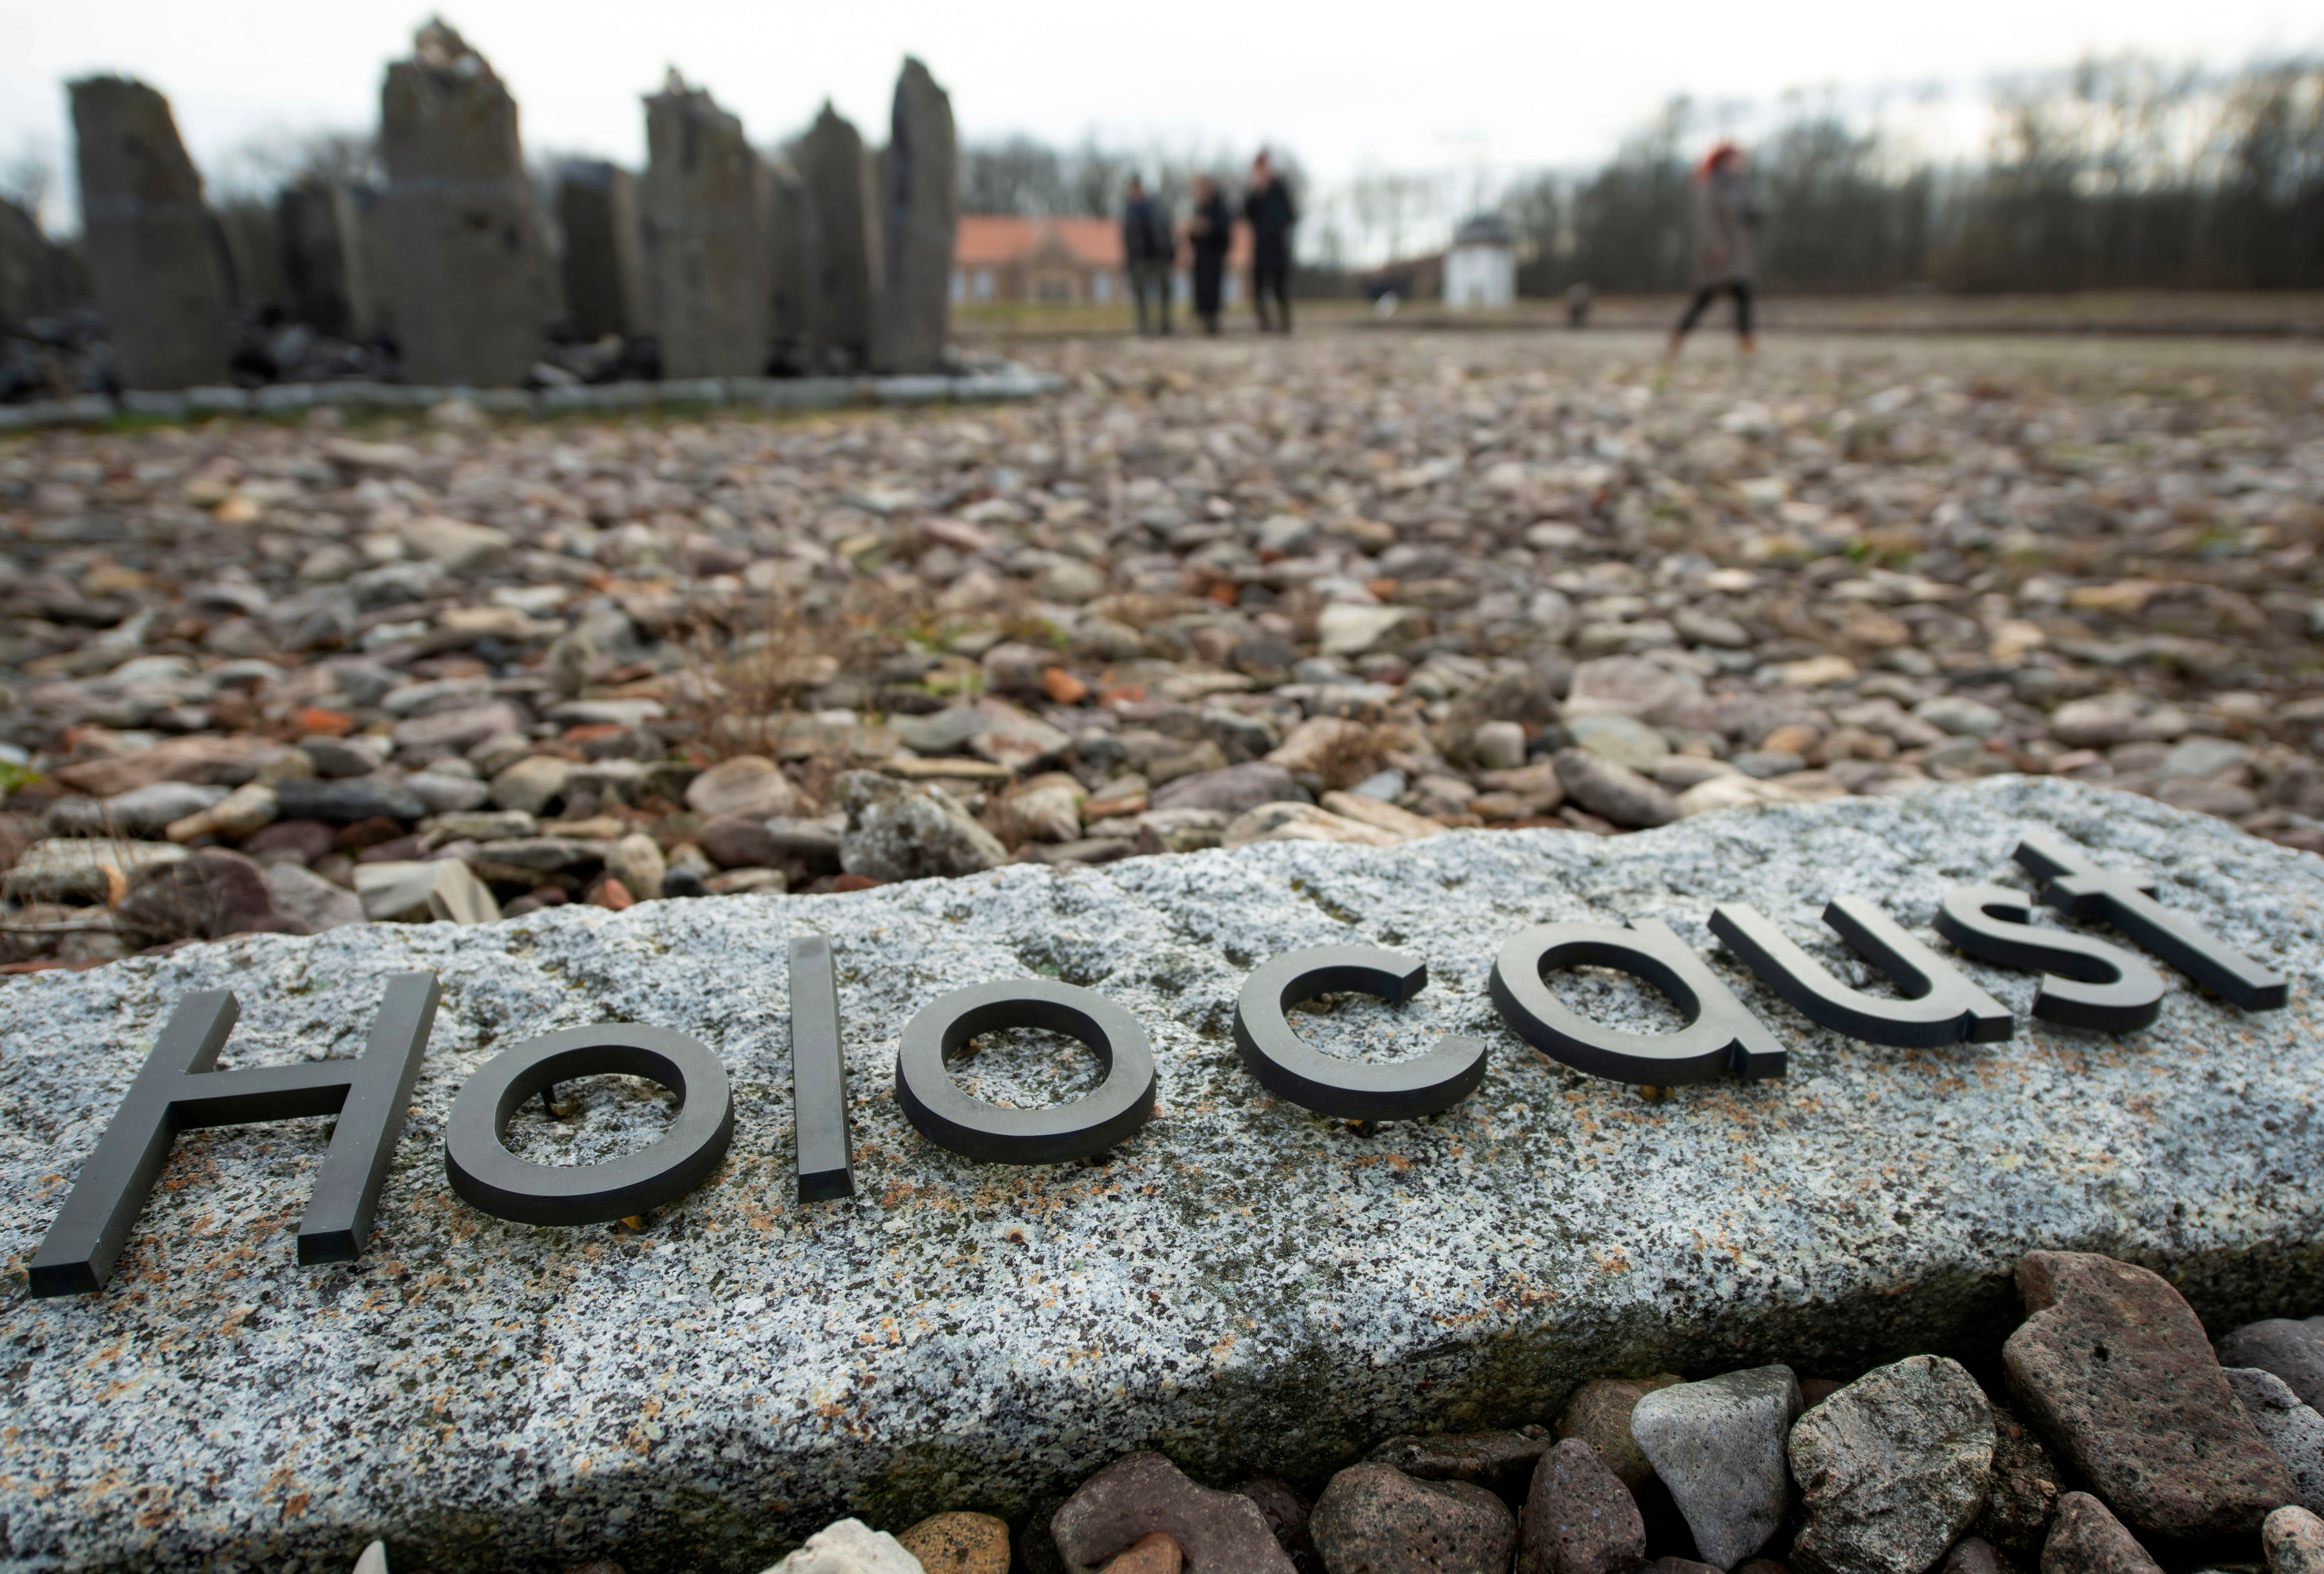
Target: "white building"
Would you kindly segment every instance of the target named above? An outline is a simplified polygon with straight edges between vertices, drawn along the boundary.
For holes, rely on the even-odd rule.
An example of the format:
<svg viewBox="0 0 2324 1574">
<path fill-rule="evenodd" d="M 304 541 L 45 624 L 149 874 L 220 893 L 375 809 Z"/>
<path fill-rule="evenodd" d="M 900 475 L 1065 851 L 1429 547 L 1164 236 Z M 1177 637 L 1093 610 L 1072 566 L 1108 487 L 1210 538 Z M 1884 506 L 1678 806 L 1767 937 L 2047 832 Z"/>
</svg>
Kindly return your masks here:
<svg viewBox="0 0 2324 1574">
<path fill-rule="evenodd" d="M 1516 299 L 1517 262 L 1513 235 L 1498 215 L 1485 214 L 1470 218 L 1460 227 L 1445 256 L 1443 282 L 1443 299 L 1447 306 L 1456 310 L 1498 309 L 1511 306 Z"/>
</svg>

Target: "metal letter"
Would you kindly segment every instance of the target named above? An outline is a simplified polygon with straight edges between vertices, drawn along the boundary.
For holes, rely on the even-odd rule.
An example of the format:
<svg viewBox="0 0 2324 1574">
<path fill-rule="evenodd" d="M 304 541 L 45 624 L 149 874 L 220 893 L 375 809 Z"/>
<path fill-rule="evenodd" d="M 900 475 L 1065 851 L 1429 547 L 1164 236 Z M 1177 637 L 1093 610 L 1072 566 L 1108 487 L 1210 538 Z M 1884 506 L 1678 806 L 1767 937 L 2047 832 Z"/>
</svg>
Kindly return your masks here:
<svg viewBox="0 0 2324 1574">
<path fill-rule="evenodd" d="M 1858 953 L 1886 975 L 1906 996 L 1901 1000 L 1873 995 L 1843 985 L 1754 907 L 1744 903 L 1715 905 L 1707 927 L 1766 984 L 1811 1020 L 1862 1042 L 1904 1047 L 1929 1047 L 1960 1042 L 1997 1042 L 2012 1037 L 2015 1019 L 2009 1011 L 1867 900 L 1852 895 L 1835 898 L 1823 909 L 1822 919 Z"/>
<path fill-rule="evenodd" d="M 1286 1018 L 1291 1007 L 1322 994 L 1353 989 L 1401 1005 L 1426 985 L 1426 964 L 1380 948 L 1359 944 L 1311 947 L 1277 956 L 1260 966 L 1247 979 L 1237 1002 L 1233 1030 L 1244 1063 L 1268 1089 L 1319 1114 L 1360 1121 L 1410 1118 L 1438 1113 L 1464 1098 L 1483 1080 L 1488 1048 L 1480 1039 L 1444 1034 L 1422 1056 L 1393 1064 L 1342 1060 L 1323 1055 L 1302 1042 Z"/>
<path fill-rule="evenodd" d="M 695 1038 L 669 1030 L 638 1024 L 601 1023 L 540 1035 L 494 1056 L 460 1089 L 447 1117 L 445 1162 L 453 1190 L 478 1210 L 512 1221 L 537 1225 L 582 1225 L 637 1216 L 687 1194 L 717 1168 L 733 1134 L 729 1082 L 716 1056 Z M 571 1166 L 534 1163 L 512 1154 L 502 1140 L 510 1118 L 525 1101 L 552 1083 L 605 1073 L 644 1077 L 678 1093 L 681 1106 L 664 1135 L 642 1150 L 604 1162 Z"/>
<path fill-rule="evenodd" d="M 1151 1117 L 1157 1077 L 1147 1038 L 1139 1024 L 1121 1006 L 1090 990 L 1038 978 L 984 983 L 946 994 L 919 1012 L 905 1026 L 897 1062 L 898 1096 L 912 1125 L 928 1140 L 975 1160 L 1019 1164 L 1055 1162 L 1099 1153 L 1131 1135 Z M 1090 1048 L 1107 1072 L 1098 1089 L 1065 1104 L 1033 1109 L 1010 1108 L 973 1097 L 952 1080 L 945 1063 L 977 1034 L 1008 1027 L 1038 1028 L 1068 1034 Z"/>
<path fill-rule="evenodd" d="M 338 1118 L 297 1238 L 300 1264 L 353 1260 L 361 1250 L 401 1133 L 441 993 L 433 973 L 391 975 L 364 1051 L 358 1057 L 220 1071 L 212 1069 L 238 1017 L 238 1004 L 230 991 L 197 992 L 180 1002 L 79 1175 L 29 1269 L 30 1292 L 39 1298 L 92 1292 L 104 1287 L 180 1131 L 334 1115 Z"/>
<path fill-rule="evenodd" d="M 1944 897 L 1935 924 L 1940 933 L 1966 953 L 2006 966 L 2045 972 L 2032 1009 L 2034 1015 L 2069 1025 L 2123 1032 L 2149 1026 L 2158 1016 L 2164 988 L 2163 978 L 2142 958 L 2092 937 L 2031 926 L 2031 902 L 2021 893 L 1994 884 L 1976 884 L 1957 889 Z"/>
<path fill-rule="evenodd" d="M 1695 952 L 1659 921 L 1645 920 L 1626 928 L 1598 922 L 1557 922 L 1530 927 L 1507 940 L 1496 958 L 1489 981 L 1490 996 L 1512 1032 L 1558 1060 L 1591 1075 L 1626 1082 L 1660 1086 L 1709 1080 L 1729 1069 L 1751 1079 L 1782 1076 L 1786 1067 L 1786 1051 Z M 1544 978 L 1547 969 L 1580 965 L 1603 965 L 1637 977 L 1665 994 L 1690 1019 L 1684 1027 L 1670 1034 L 1641 1034 L 1607 1028 L 1563 1005 Z"/>
<path fill-rule="evenodd" d="M 795 1133 L 795 1167 L 798 1201 L 810 1202 L 852 1197 L 856 1193 L 852 1164 L 852 1135 L 846 1103 L 846 1079 L 832 954 L 828 938 L 819 934 L 792 939 L 788 946 Z"/>
<path fill-rule="evenodd" d="M 2251 1011 L 2282 1009 L 2288 1002 L 2288 980 L 2229 946 L 2195 920 L 2154 901 L 2155 883 L 2097 866 L 2082 849 L 2051 833 L 2035 831 L 2021 838 L 2014 859 L 2043 882 L 2042 900 L 2060 912 L 2080 919 L 2103 918 L 2146 949 L 2244 1009 Z"/>
</svg>

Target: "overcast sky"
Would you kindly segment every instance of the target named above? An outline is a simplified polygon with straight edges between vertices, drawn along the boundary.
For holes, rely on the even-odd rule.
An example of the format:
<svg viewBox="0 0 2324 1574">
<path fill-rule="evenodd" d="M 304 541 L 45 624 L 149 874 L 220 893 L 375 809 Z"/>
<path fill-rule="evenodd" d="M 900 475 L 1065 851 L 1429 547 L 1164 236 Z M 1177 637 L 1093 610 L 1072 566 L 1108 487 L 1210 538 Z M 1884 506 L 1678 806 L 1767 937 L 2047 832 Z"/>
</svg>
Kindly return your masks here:
<svg viewBox="0 0 2324 1574">
<path fill-rule="evenodd" d="M 1591 162 L 1674 92 L 1710 101 L 1774 98 L 1789 88 L 1888 88 L 1897 103 L 1915 82 L 1950 83 L 1963 106 L 1993 74 L 2065 63 L 2087 52 L 2132 49 L 2229 66 L 2262 52 L 2324 47 L 2319 8 L 2273 0 L 1843 0 L 1840 3 L 1455 0 L 1381 5 L 1277 0 L 1085 0 L 1038 5 L 966 0 L 447 0 L 446 14 L 492 62 L 520 100 L 527 147 L 642 158 L 641 96 L 673 64 L 741 116 L 753 139 L 765 144 L 803 125 L 826 97 L 879 141 L 899 59 L 917 53 L 949 89 L 964 135 L 979 139 L 1018 131 L 1064 143 L 1094 131 L 1111 140 L 1247 148 L 1268 140 L 1291 146 L 1315 177 L 1335 182 L 1368 163 L 1409 169 L 1480 164 L 1499 170 Z M 0 0 L 0 160 L 38 137 L 69 165 L 63 82 L 101 69 L 137 76 L 168 93 L 195 158 L 208 170 L 254 135 L 373 124 L 383 62 L 403 53 L 427 7 L 328 0 Z M 1967 108 L 1948 117 L 1923 109 L 1914 125 L 1975 139 Z"/>
</svg>

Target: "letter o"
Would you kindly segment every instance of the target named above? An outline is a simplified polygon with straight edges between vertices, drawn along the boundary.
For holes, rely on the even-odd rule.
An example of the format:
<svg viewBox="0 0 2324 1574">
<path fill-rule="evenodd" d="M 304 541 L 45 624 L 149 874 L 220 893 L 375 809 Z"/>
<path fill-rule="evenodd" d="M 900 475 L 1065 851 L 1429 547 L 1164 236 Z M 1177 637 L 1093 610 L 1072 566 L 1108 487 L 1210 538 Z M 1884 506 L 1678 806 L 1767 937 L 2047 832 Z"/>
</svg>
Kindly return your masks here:
<svg viewBox="0 0 2324 1574">
<path fill-rule="evenodd" d="M 678 1199 L 698 1185 L 720 1163 L 732 1140 L 733 1119 L 729 1081 L 718 1059 L 699 1041 L 674 1031 L 638 1024 L 602 1023 L 537 1036 L 498 1054 L 465 1084 L 452 1104 L 447 1121 L 444 1155 L 452 1188 L 470 1205 L 489 1215 L 523 1224 L 567 1226 L 614 1221 Z M 526 1100 L 557 1082 L 609 1073 L 650 1079 L 678 1094 L 681 1105 L 667 1133 L 643 1150 L 600 1162 L 570 1166 L 541 1164 L 516 1157 L 503 1142 L 508 1121 Z"/>
<path fill-rule="evenodd" d="M 913 1126 L 930 1141 L 974 1160 L 1017 1164 L 1056 1162 L 1102 1153 L 1133 1134 L 1152 1116 L 1157 1078 L 1147 1035 L 1124 1008 L 1092 990 L 1037 978 L 988 982 L 949 993 L 920 1010 L 904 1028 L 897 1062 L 898 1097 Z M 972 1097 L 951 1079 L 945 1062 L 977 1034 L 1008 1027 L 1038 1028 L 1064 1033 L 1088 1046 L 1106 1069 L 1098 1089 L 1064 1104 L 1032 1109 L 1013 1109 Z"/>
</svg>

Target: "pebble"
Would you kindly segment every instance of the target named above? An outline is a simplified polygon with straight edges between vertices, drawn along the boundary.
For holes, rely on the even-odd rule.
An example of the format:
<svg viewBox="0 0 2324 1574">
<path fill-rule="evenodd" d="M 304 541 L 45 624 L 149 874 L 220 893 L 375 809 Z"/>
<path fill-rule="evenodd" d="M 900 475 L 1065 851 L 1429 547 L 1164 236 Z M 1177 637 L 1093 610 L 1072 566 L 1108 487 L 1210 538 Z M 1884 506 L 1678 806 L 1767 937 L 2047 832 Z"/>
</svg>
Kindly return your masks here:
<svg viewBox="0 0 2324 1574">
<path fill-rule="evenodd" d="M 2216 1342 L 2216 1354 L 2223 1366 L 2255 1367 L 2271 1373 L 2286 1383 L 2303 1403 L 2324 1412 L 2324 1316 L 2301 1320 L 2273 1319 L 2247 1324 L 2234 1330 Z"/>
<path fill-rule="evenodd" d="M 1553 758 L 1560 782 L 1566 795 L 1582 807 L 1620 827 L 1649 828 L 1666 824 L 1681 817 L 1677 802 L 1671 793 L 1635 770 L 1582 749 L 1571 748 L 1559 751 Z"/>
<path fill-rule="evenodd" d="M 1768 1366 L 1656 1390 L 1639 1398 L 1630 1418 L 1633 1437 L 1683 1514 L 1703 1559 L 1727 1569 L 1760 1550 L 1783 1521 L 1789 1495 L 1784 1442 L 1802 1405 L 1796 1377 L 1787 1366 Z"/>
<path fill-rule="evenodd" d="M 2128 1529 L 2097 1498 L 2082 1492 L 2070 1492 L 2060 1497 L 2057 1514 L 2041 1554 L 2041 1574 L 2162 1574 L 2162 1569 Z"/>
<path fill-rule="evenodd" d="M 860 1521 L 847 1517 L 810 1536 L 804 1545 L 772 1566 L 764 1574 L 924 1574 L 923 1565 L 891 1535 L 872 1530 Z"/>
<path fill-rule="evenodd" d="M 842 775 L 835 785 L 835 801 L 847 817 L 847 829 L 840 838 L 839 861 L 844 872 L 882 881 L 964 875 L 997 866 L 1008 859 L 1008 849 L 946 792 L 860 770 Z"/>
<path fill-rule="evenodd" d="M 1505 1574 L 1517 1544 L 1517 1521 L 1507 1505 L 1489 1490 L 1463 1480 L 1420 1481 L 1387 1464 L 1365 1463 L 1334 1474 L 1316 1502 L 1309 1531 L 1328 1570 L 1339 1574 Z"/>
<path fill-rule="evenodd" d="M 2324 1519 L 2305 1506 L 2289 1505 L 2273 1510 L 2262 1524 L 2261 1543 L 2270 1574 L 2324 1574 Z"/>
<path fill-rule="evenodd" d="M 2036 1433 L 2008 1406 L 1991 1404 L 1995 1445 L 1987 1497 L 1974 1526 L 1978 1535 L 2023 1564 L 2037 1560 L 2045 1530 L 2054 1514 L 2061 1488 L 2058 1471 Z"/>
<path fill-rule="evenodd" d="M 1010 1531 L 1006 1522 L 986 1514 L 951 1511 L 924 1519 L 897 1535 L 898 1545 L 916 1559 L 926 1574 L 1009 1574 L 1011 1560 Z"/>
<path fill-rule="evenodd" d="M 2012 1391 L 2067 1463 L 2140 1535 L 2174 1540 L 2253 1533 L 2270 1507 L 2296 1499 L 2296 1485 L 2238 1404 L 2197 1318 L 2173 1286 L 2152 1271 L 2093 1254 L 2036 1251 L 2021 1259 L 2015 1275 L 2029 1314 L 2003 1347 Z"/>
<path fill-rule="evenodd" d="M 1994 1449 L 1993 1418 L 1984 1393 L 1960 1364 L 1941 1356 L 1916 1356 L 1875 1369 L 1805 1410 L 1791 1430 L 1786 1447 L 1793 1477 L 1801 1495 L 1800 1526 L 1791 1555 L 1807 1569 L 1835 1574 L 1924 1574 L 1976 1518 L 1987 1494 Z"/>
<path fill-rule="evenodd" d="M 1519 1517 L 1516 1574 L 1629 1574 L 1645 1560 L 1647 1545 L 1645 1524 L 1631 1492 L 1582 1439 L 1567 1438 L 1537 1459 Z"/>
<path fill-rule="evenodd" d="M 2291 1471 L 2297 1488 L 2296 1503 L 2313 1512 L 2324 1513 L 2324 1417 L 2302 1402 L 2282 1380 L 2259 1368 L 2227 1367 L 2223 1372 L 2241 1405 L 2267 1445 Z"/>
<path fill-rule="evenodd" d="M 1581 1440 L 1626 1486 L 1635 1487 L 1653 1476 L 1654 1468 L 1632 1435 L 1631 1421 L 1636 1404 L 1646 1393 L 1679 1384 L 1685 1379 L 1674 1374 L 1662 1374 L 1643 1379 L 1596 1379 L 1582 1384 L 1554 1421 L 1555 1437 Z"/>
<path fill-rule="evenodd" d="M 1373 1448 L 1366 1461 L 1391 1466 L 1415 1479 L 1466 1481 L 1485 1487 L 1513 1505 L 1525 1502 L 1541 1459 L 1553 1449 L 1554 1440 L 1546 1429 L 1533 1425 L 1521 1430 L 1397 1436 Z"/>
<path fill-rule="evenodd" d="M 1199 1486 L 1158 1453 L 1144 1452 L 1128 1456 L 1094 1474 L 1059 1508 L 1050 1523 L 1054 1543 L 1067 1574 L 1096 1574 L 1105 1563 L 1157 1531 L 1172 1537 L 1192 1568 L 1246 1570 L 1250 1574 L 1292 1574 L 1292 1566 L 1259 1507 L 1249 1496 Z"/>
</svg>

